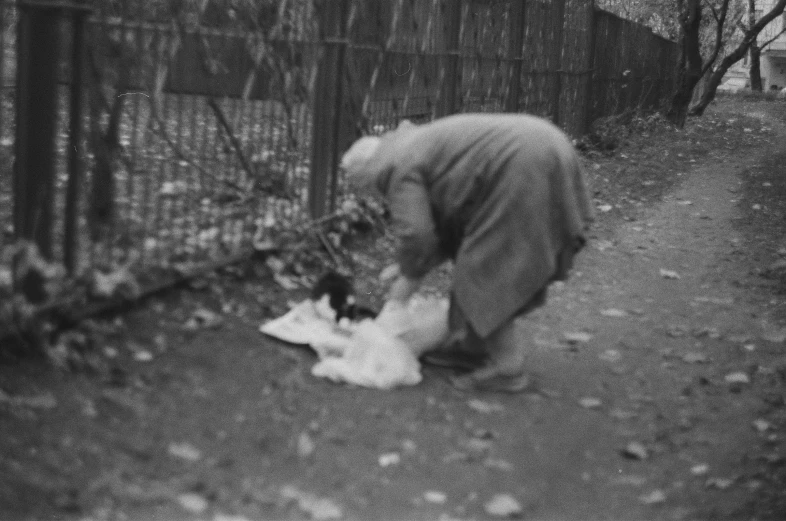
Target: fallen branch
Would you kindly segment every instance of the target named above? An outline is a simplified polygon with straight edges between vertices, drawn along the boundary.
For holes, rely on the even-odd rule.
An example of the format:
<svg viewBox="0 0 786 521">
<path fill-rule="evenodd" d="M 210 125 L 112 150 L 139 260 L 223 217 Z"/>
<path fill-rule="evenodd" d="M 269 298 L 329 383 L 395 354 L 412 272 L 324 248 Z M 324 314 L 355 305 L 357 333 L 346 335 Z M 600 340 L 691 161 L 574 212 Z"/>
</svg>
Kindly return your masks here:
<svg viewBox="0 0 786 521">
<path fill-rule="evenodd" d="M 216 102 L 214 98 L 208 98 L 208 104 L 213 111 L 218 121 L 226 133 L 239 159 L 244 170 L 250 179 L 254 179 L 255 175 L 242 149 L 242 145 L 234 133 L 223 112 Z"/>
<path fill-rule="evenodd" d="M 158 127 L 158 134 L 167 144 L 178 159 L 184 161 L 189 165 L 196 169 L 202 174 L 215 180 L 240 193 L 242 198 L 248 197 L 248 189 L 238 184 L 213 174 L 187 156 L 171 138 L 167 133 L 165 124 L 160 116 L 155 98 L 151 99 L 151 114 Z"/>
<path fill-rule="evenodd" d="M 332 259 L 336 267 L 341 267 L 342 264 L 335 249 L 329 240 L 321 230 L 318 230 L 315 232 L 319 240 Z"/>
</svg>

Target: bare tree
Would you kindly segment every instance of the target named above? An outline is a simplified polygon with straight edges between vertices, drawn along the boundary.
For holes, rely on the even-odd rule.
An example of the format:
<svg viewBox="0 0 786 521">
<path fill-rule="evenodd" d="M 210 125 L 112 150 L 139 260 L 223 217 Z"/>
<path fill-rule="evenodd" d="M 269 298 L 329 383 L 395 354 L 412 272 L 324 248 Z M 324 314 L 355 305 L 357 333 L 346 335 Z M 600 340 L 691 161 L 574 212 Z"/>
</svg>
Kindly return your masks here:
<svg viewBox="0 0 786 521">
<path fill-rule="evenodd" d="M 751 88 L 752 91 L 760 92 L 763 90 L 761 74 L 761 66 L 760 61 L 761 49 L 758 43 L 757 37 L 754 37 L 749 48 L 750 66 L 749 73 Z M 752 27 L 755 23 L 756 19 L 756 0 L 748 0 L 748 27 Z"/>
<path fill-rule="evenodd" d="M 778 0 L 772 4 L 769 11 L 763 14 L 754 24 L 749 26 L 743 30 L 743 36 L 735 48 L 724 57 L 716 69 L 712 72 L 706 89 L 698 103 L 690 109 L 690 115 L 701 115 L 715 97 L 718 87 L 729 68 L 743 58 L 753 42 L 765 27 L 784 12 L 786 8 L 786 0 Z M 724 1 L 728 4 L 728 0 Z"/>
<path fill-rule="evenodd" d="M 675 91 L 666 114 L 667 119 L 678 127 L 684 126 L 694 89 L 702 77 L 703 62 L 701 53 L 700 36 L 703 9 L 701 0 L 677 0 L 679 31 L 679 51 L 676 74 Z M 724 5 L 728 5 L 729 0 L 725 0 Z"/>
</svg>

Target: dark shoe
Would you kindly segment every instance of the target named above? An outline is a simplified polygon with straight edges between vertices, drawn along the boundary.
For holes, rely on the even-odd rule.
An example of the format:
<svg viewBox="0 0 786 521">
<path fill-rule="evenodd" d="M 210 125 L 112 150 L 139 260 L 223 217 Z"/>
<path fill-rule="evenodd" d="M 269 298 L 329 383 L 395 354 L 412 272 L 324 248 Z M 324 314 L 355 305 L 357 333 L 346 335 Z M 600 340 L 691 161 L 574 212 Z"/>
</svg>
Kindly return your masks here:
<svg viewBox="0 0 786 521">
<path fill-rule="evenodd" d="M 488 377 L 484 376 L 480 377 L 474 372 L 466 375 L 454 376 L 450 377 L 451 384 L 456 388 L 463 391 L 481 391 L 510 393 L 537 392 L 529 377 L 525 374 L 511 375 L 506 375 L 498 374 Z"/>
<path fill-rule="evenodd" d="M 440 349 L 426 353 L 422 356 L 421 361 L 425 364 L 443 368 L 447 368 L 465 371 L 472 371 L 480 368 L 484 366 L 487 360 L 487 356 L 480 353 L 476 354 L 452 350 Z"/>
</svg>

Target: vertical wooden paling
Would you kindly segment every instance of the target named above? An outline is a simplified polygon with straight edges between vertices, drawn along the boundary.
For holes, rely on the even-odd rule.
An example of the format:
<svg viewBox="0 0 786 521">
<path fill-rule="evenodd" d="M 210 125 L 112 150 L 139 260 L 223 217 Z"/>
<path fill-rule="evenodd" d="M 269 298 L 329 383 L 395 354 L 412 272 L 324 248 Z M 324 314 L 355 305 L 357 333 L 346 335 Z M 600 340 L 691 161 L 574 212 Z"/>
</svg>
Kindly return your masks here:
<svg viewBox="0 0 786 521">
<path fill-rule="evenodd" d="M 51 259 L 55 168 L 55 138 L 57 114 L 57 81 L 58 53 L 52 51 L 60 48 L 60 9 L 49 4 L 28 1 L 19 3 L 20 15 L 18 34 L 17 104 L 16 161 L 14 172 L 15 204 L 14 212 L 15 236 L 35 241 L 44 257 Z"/>
<path fill-rule="evenodd" d="M 444 65 L 445 69 L 444 80 L 441 87 L 440 102 L 436 112 L 438 117 L 443 117 L 454 113 L 458 111 L 457 94 L 460 89 L 459 80 L 460 40 L 462 12 L 462 0 L 445 0 L 445 58 Z"/>
<path fill-rule="evenodd" d="M 553 10 L 554 22 L 553 59 L 551 65 L 554 76 L 554 85 L 552 95 L 552 102 L 553 112 L 552 114 L 553 122 L 558 125 L 561 123 L 560 108 L 560 100 L 562 89 L 562 58 L 564 39 L 565 6 L 566 0 L 554 0 L 554 12 Z"/>
<path fill-rule="evenodd" d="M 83 120 L 82 116 L 83 84 L 82 77 L 85 46 L 85 17 L 90 12 L 88 6 L 79 6 L 72 13 L 71 71 L 69 121 L 68 164 L 68 177 L 66 191 L 63 253 L 65 266 L 69 273 L 73 274 L 77 268 L 79 245 L 78 225 L 79 191 L 82 185 L 82 165 L 81 161 Z"/>
<path fill-rule="evenodd" d="M 523 42 L 525 27 L 525 15 L 526 2 L 518 0 L 513 0 L 510 5 L 509 22 L 509 32 L 510 36 L 508 52 L 508 58 L 510 66 L 510 74 L 508 91 L 508 95 L 505 101 L 505 110 L 508 112 L 519 112 L 520 105 L 519 100 L 521 93 L 521 78 L 523 54 Z"/>
<path fill-rule="evenodd" d="M 597 10 L 593 1 L 589 7 L 590 13 L 589 12 L 588 37 L 588 49 L 586 69 L 587 70 L 586 99 L 584 106 L 584 128 L 580 130 L 584 133 L 588 133 L 594 120 L 594 85 L 596 73 L 595 68 L 597 64 L 595 55 L 596 49 L 596 39 L 598 19 L 597 14 Z"/>
<path fill-rule="evenodd" d="M 331 177 L 335 175 L 338 164 L 338 146 L 340 118 L 340 109 L 343 105 L 343 72 L 346 47 L 346 24 L 349 0 L 323 1 L 319 20 L 321 36 L 322 55 L 318 65 L 314 102 L 312 146 L 308 199 L 309 212 L 312 218 L 319 218 L 326 213 L 328 205 L 328 194 Z"/>
</svg>

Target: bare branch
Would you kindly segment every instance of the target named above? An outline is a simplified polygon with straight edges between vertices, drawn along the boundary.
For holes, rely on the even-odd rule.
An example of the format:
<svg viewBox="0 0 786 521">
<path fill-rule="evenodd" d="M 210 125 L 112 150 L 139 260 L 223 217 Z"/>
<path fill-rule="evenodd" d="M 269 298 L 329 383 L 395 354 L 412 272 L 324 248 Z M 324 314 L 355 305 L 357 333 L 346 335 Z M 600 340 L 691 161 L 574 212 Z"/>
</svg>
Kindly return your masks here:
<svg viewBox="0 0 786 521">
<path fill-rule="evenodd" d="M 255 177 L 254 171 L 252 170 L 243 150 L 242 145 L 236 136 L 231 126 L 227 120 L 223 112 L 216 102 L 214 97 L 210 97 L 208 100 L 208 105 L 213 111 L 217 120 L 226 133 L 228 138 L 238 157 L 244 170 L 250 179 L 254 179 Z"/>
<path fill-rule="evenodd" d="M 242 197 L 247 197 L 248 193 L 247 188 L 230 181 L 226 179 L 215 175 L 188 157 L 169 135 L 166 129 L 166 124 L 161 118 L 156 97 L 151 97 L 151 115 L 157 124 L 159 136 L 163 139 L 178 159 L 182 160 L 192 167 L 196 169 L 202 174 L 219 182 L 234 190 L 238 191 Z"/>
<path fill-rule="evenodd" d="M 769 45 L 780 37 L 781 35 L 786 34 L 786 27 L 783 28 L 783 29 L 774 36 L 763 43 L 760 46 L 761 49 Z"/>
<path fill-rule="evenodd" d="M 716 25 L 715 44 L 710 57 L 706 61 L 701 71 L 702 77 L 710 70 L 716 61 L 721 49 L 723 46 L 724 27 L 728 12 L 728 8 L 730 0 L 724 0 L 719 13 L 715 12 L 714 5 L 712 8 L 713 14 L 716 18 Z"/>
</svg>

